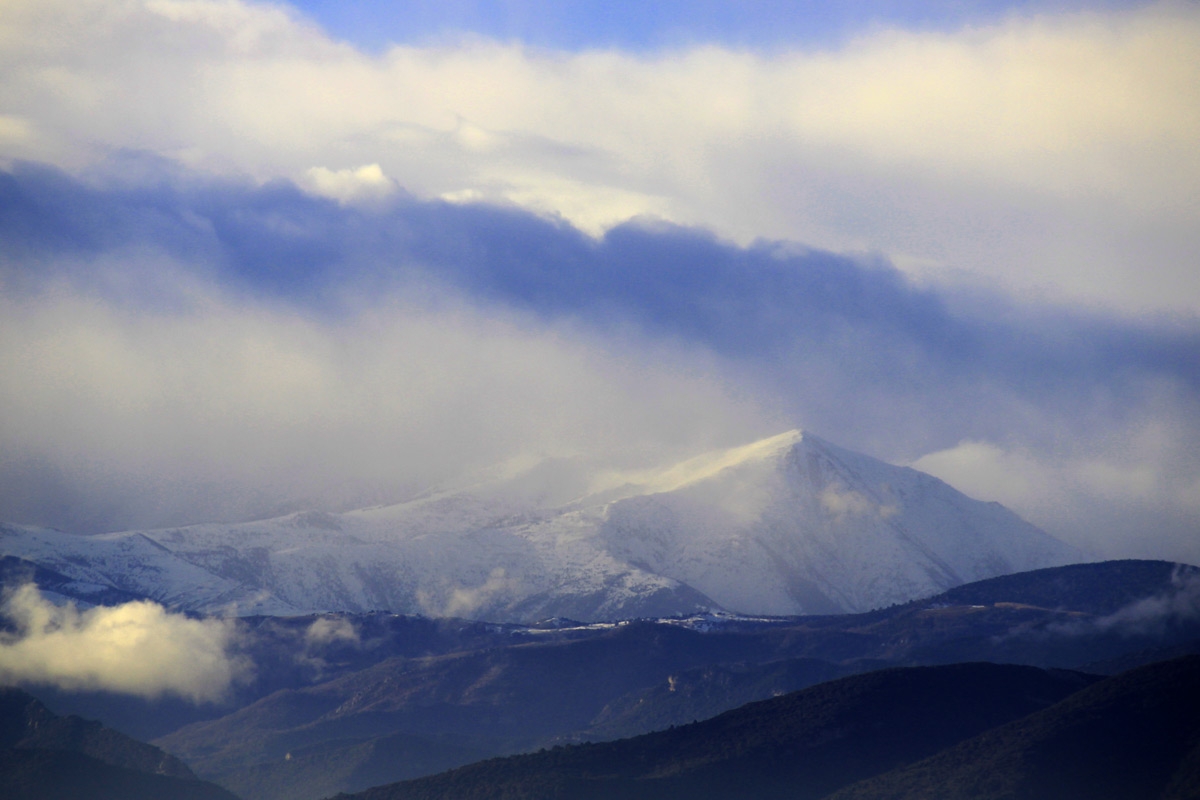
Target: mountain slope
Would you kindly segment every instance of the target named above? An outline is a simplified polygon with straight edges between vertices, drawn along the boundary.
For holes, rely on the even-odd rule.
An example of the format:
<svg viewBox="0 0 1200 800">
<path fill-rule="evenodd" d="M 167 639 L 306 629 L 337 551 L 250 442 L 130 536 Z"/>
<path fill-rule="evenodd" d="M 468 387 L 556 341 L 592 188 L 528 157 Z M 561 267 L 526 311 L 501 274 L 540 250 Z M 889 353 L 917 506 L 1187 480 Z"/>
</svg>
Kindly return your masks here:
<svg viewBox="0 0 1200 800">
<path fill-rule="evenodd" d="M 117 800 L 237 800 L 234 796 L 222 788 L 197 779 L 184 763 L 154 746 L 137 741 L 92 721 L 54 715 L 36 699 L 18 689 L 0 688 L 0 794 L 12 800 L 52 800 L 83 797 Z"/>
<path fill-rule="evenodd" d="M 396 732 L 429 737 L 458 737 L 458 741 L 490 748 L 489 752 L 514 752 L 556 735 L 570 734 L 586 728 L 610 700 L 636 689 L 666 681 L 668 675 L 697 665 L 769 657 L 772 643 L 757 638 L 709 636 L 671 625 L 635 623 L 577 640 L 537 641 L 517 640 L 506 646 L 413 659 L 395 658 L 307 689 L 277 692 L 222 719 L 190 725 L 157 741 L 163 746 L 184 755 L 203 774 L 215 779 L 236 769 L 283 758 L 290 751 L 340 739 L 360 740 Z"/>
<path fill-rule="evenodd" d="M 7 800 L 78 800 L 83 797 L 92 800 L 238 800 L 235 795 L 210 783 L 152 774 L 117 766 L 75 751 L 10 749 L 0 751 L 0 789 Z"/>
<path fill-rule="evenodd" d="M 1044 667 L 1071 667 L 1100 659 L 1119 660 L 1200 640 L 1200 570 L 1164 562 L 1119 561 L 1054 568 L 964 586 L 925 600 L 859 615 L 786 618 L 754 618 L 711 615 L 616 624 L 523 626 L 408 619 L 379 614 L 245 621 L 243 647 L 263 669 L 240 710 L 179 729 L 155 742 L 187 759 L 202 774 L 253 800 L 299 800 L 363 786 L 361 781 L 391 782 L 474 760 L 477 754 L 496 755 L 572 741 L 630 736 L 711 717 L 746 702 L 768 698 L 833 678 L 888 666 L 973 661 L 1015 662 Z M 317 625 L 347 634 L 335 640 L 310 641 L 304 632 Z M 297 642 L 303 642 L 305 666 L 292 663 Z M 1054 608 L 1029 603 L 1054 601 L 1039 585 L 1056 587 Z M 965 593 L 972 603 L 953 603 L 953 596 Z"/>
<path fill-rule="evenodd" d="M 974 501 L 935 478 L 842 449 L 813 436 L 793 431 L 746 447 L 687 461 L 648 485 L 656 490 L 611 504 L 601 532 L 609 553 L 692 586 L 731 610 L 749 613 L 832 613 L 864 610 L 929 595 L 968 581 L 1076 560 L 1076 553 L 997 504 Z M 666 479 L 678 476 L 677 486 Z"/>
<path fill-rule="evenodd" d="M 833 796 L 838 800 L 874 800 L 885 797 L 897 800 L 999 800 L 1006 797 L 1033 800 L 1184 800 L 1200 796 L 1200 656 L 1189 656 L 1138 668 L 1098 683 L 1051 707 L 960 744 L 929 759 L 855 785 Z"/>
<path fill-rule="evenodd" d="M 190 611 L 247 614 L 285 614 L 377 610 L 522 622 L 555 616 L 586 620 L 665 616 L 718 608 L 753 614 L 830 613 L 860 611 L 933 594 L 964 582 L 1077 560 L 1078 554 L 997 504 L 974 501 L 928 475 L 843 450 L 812 436 L 793 431 L 749 445 L 711 453 L 657 471 L 590 475 L 560 487 L 554 464 L 397 505 L 337 514 L 306 512 L 261 522 L 81 536 L 43 529 L 0 527 L 0 554 L 19 558 L 87 587 L 109 587 Z"/>
<path fill-rule="evenodd" d="M 748 705 L 707 721 L 617 742 L 585 745 L 483 762 L 429 778 L 373 789 L 355 796 L 364 800 L 471 800 L 475 798 L 663 798 L 818 798 L 852 781 L 912 761 L 1002 723 L 1047 706 L 1088 685 L 1093 679 L 1077 673 L 1051 673 L 1033 668 L 1008 665 L 966 664 L 942 667 L 893 669 L 840 679 L 785 696 Z"/>
</svg>

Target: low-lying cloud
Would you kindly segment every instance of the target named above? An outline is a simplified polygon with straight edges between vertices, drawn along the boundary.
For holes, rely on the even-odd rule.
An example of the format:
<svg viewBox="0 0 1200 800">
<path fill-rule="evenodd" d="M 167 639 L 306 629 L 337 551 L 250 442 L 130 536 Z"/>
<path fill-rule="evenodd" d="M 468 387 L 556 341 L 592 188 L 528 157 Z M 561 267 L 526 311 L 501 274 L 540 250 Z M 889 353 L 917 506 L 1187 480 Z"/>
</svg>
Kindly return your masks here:
<svg viewBox="0 0 1200 800">
<path fill-rule="evenodd" d="M 1020 512 L 1023 516 L 1100 558 L 1163 558 L 1200 564 L 1200 539 L 1196 538 L 1196 524 L 1200 514 L 1200 485 L 1194 455 L 1198 433 L 1178 417 L 1163 416 L 1071 442 L 1051 442 L 1040 448 L 1031 442 L 1004 446 L 988 441 L 967 440 L 917 459 L 912 466 L 945 480 L 969 495 L 998 501 Z"/>
<path fill-rule="evenodd" d="M 418 592 L 417 601 L 424 614 L 433 617 L 459 617 L 470 618 L 492 604 L 502 600 L 520 588 L 520 582 L 508 576 L 504 568 L 496 567 L 491 570 L 485 580 L 474 586 L 453 585 L 447 582 L 433 590 Z"/>
<path fill-rule="evenodd" d="M 0 634 L 0 681 L 49 685 L 66 690 L 101 690 L 151 699 L 170 694 L 198 703 L 223 699 L 234 684 L 247 677 L 252 665 L 232 652 L 236 637 L 235 622 L 218 619 L 193 619 L 181 614 L 175 614 L 150 601 L 136 601 L 117 606 L 79 610 L 73 605 L 54 605 L 32 585 L 25 585 L 9 595 L 0 608 L 0 614 L 7 619 L 9 630 Z"/>
<path fill-rule="evenodd" d="M 1175 623 L 1200 619 L 1200 571 L 1181 567 L 1172 574 L 1170 589 L 1151 597 L 1138 601 L 1094 622 L 1095 626 L 1102 631 L 1113 630 L 1124 633 L 1159 633 L 1163 627 Z"/>
<path fill-rule="evenodd" d="M 1191 624 L 1200 620 L 1200 570 L 1190 566 L 1180 565 L 1174 570 L 1169 587 L 1154 595 L 1133 602 L 1105 616 L 1053 624 L 1046 628 L 1050 635 L 1078 636 L 1111 633 L 1126 636 L 1151 636 L 1160 637 L 1172 627 Z"/>
</svg>

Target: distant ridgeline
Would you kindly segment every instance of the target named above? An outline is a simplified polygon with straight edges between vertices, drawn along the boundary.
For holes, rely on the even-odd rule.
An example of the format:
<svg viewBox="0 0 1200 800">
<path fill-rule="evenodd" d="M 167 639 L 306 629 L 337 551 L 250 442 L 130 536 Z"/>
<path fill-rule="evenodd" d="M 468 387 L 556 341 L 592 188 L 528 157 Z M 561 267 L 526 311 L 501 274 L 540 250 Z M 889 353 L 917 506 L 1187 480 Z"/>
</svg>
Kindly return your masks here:
<svg viewBox="0 0 1200 800">
<path fill-rule="evenodd" d="M 373 613 L 240 618 L 232 647 L 255 668 L 226 698 L 198 705 L 178 698 L 142 699 L 100 691 L 71 691 L 35 681 L 24 687 L 58 711 L 97 718 L 156 747 L 74 717 L 57 717 L 19 690 L 4 695 L 2 797 L 230 797 L 190 776 L 188 769 L 246 800 L 310 800 L 377 787 L 371 797 L 495 797 L 487 787 L 505 787 L 505 797 L 729 797 L 820 796 L 1071 797 L 1061 783 L 1126 788 L 1084 797 L 1193 797 L 1195 658 L 1103 680 L 1102 676 L 1200 651 L 1200 569 L 1156 561 L 1116 561 L 1056 567 L 983 580 L 921 600 L 855 615 L 760 617 L 710 613 L 615 623 L 580 623 L 560 618 L 532 626 Z M 1092 773 L 1045 772 L 1053 762 L 1078 771 L 1097 764 Z M 1111 767 L 1132 775 L 1124 785 L 1103 770 Z M 1147 743 L 1126 749 L 1128 735 Z"/>
<path fill-rule="evenodd" d="M 610 623 L 575 623 L 562 618 L 531 626 L 374 613 L 242 618 L 237 624 L 236 652 L 254 664 L 253 675 L 221 701 L 196 705 L 177 699 L 145 700 L 101 692 L 71 692 L 37 684 L 26 687 L 58 710 L 98 718 L 180 757 L 199 775 L 248 800 L 310 800 L 426 776 L 488 758 L 549 748 L 549 761 L 504 762 L 503 774 L 532 765 L 579 797 L 629 783 L 628 792 L 666 786 L 719 788 L 748 774 L 770 775 L 777 761 L 828 765 L 826 777 L 805 779 L 832 792 L 937 754 L 959 742 L 1052 705 L 1100 676 L 1200 650 L 1200 580 L 1196 568 L 1154 561 L 1116 561 L 1051 568 L 979 581 L 921 600 L 861 614 L 772 618 L 715 614 Z M 828 709 L 830 725 L 866 726 L 855 742 L 895 730 L 924 731 L 911 742 L 879 739 L 870 771 L 855 772 L 849 756 L 815 748 L 804 758 L 779 756 L 827 739 L 812 703 Z M 587 754 L 624 753 L 648 771 L 615 771 L 580 760 Z M 778 700 L 787 712 L 772 721 L 756 720 L 746 704 Z M 578 751 L 561 745 L 622 739 L 667 731 L 608 752 L 597 743 Z M 875 672 L 883 667 L 976 663 L 942 672 Z M 940 712 L 940 701 L 922 695 L 933 685 L 957 686 Z M 737 745 L 738 733 L 756 730 L 765 736 Z M 725 755 L 703 749 L 716 740 L 729 744 Z M 679 761 L 678 748 L 696 761 L 696 772 Z M 745 706 L 719 725 L 711 718 Z M 472 766 L 449 786 L 478 774 Z M 835 680 L 875 674 L 863 683 Z M 1015 665 L 996 671 L 977 662 Z M 972 693 L 998 698 L 991 706 Z"/>
</svg>

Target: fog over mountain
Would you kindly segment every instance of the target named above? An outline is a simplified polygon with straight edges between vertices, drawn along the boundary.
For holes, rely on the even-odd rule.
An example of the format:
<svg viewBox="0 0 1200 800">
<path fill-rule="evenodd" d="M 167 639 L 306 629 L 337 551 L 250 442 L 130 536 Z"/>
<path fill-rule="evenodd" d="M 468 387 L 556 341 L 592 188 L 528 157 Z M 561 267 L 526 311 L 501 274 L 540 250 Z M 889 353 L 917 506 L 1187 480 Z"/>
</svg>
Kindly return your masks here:
<svg viewBox="0 0 1200 800">
<path fill-rule="evenodd" d="M 796 430 L 737 448 L 720 450 L 654 471 L 571 475 L 571 462 L 541 464 L 462 489 L 441 491 L 406 503 L 339 514 L 304 512 L 262 522 L 233 525 L 214 524 L 86 537 L 44 529 L 0 528 L 0 550 L 70 579 L 57 590 L 82 597 L 119 588 L 195 613 L 274 614 L 381 610 L 525 623 L 556 616 L 591 621 L 715 611 L 773 615 L 860 612 L 929 595 L 969 581 L 1076 561 L 1081 555 L 997 504 L 974 501 L 926 474 L 877 462 Z"/>
</svg>

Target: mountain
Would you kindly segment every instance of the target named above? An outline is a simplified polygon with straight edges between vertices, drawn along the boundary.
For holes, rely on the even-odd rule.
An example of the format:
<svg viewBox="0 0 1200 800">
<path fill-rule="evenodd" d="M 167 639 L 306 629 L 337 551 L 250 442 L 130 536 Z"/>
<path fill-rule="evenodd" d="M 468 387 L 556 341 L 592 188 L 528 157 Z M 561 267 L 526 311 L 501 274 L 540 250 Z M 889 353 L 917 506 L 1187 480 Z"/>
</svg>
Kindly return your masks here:
<svg viewBox="0 0 1200 800">
<path fill-rule="evenodd" d="M 706 721 L 615 742 L 580 745 L 485 761 L 433 776 L 371 789 L 352 796 L 356 800 L 468 800 L 497 797 L 537 800 L 730 800 L 744 797 L 813 800 L 1184 800 L 1200 796 L 1200 655 L 1146 665 L 1110 678 L 1008 665 L 976 664 L 891 669 L 840 679 L 785 696 L 750 704 Z"/>
<path fill-rule="evenodd" d="M 1055 705 L 961 743 L 926 760 L 856 784 L 832 796 L 838 800 L 874 800 L 885 797 L 895 800 L 1000 800 L 1005 797 L 1032 800 L 1186 800 L 1200 796 L 1200 656 L 1189 656 L 1138 668 L 1096 684 Z"/>
<path fill-rule="evenodd" d="M 280 773 L 307 769 L 307 764 L 295 764 L 300 754 L 329 763 L 356 764 L 363 753 L 353 749 L 377 737 L 404 734 L 412 752 L 440 753 L 439 758 L 465 764 L 482 751 L 488 754 L 519 752 L 552 738 L 584 731 L 612 700 L 663 681 L 679 671 L 705 664 L 769 660 L 779 649 L 769 640 L 753 636 L 706 634 L 673 624 L 642 622 L 596 629 L 578 639 L 557 631 L 519 633 L 489 647 L 414 658 L 397 657 L 306 688 L 275 692 L 220 719 L 189 725 L 156 741 L 162 746 L 185 757 L 204 776 L 241 791 L 258 784 L 265 765 Z M 392 767 L 402 775 L 426 774 L 427 754 L 411 767 L 399 758 Z M 291 797 L 312 797 L 299 791 Z"/>
<path fill-rule="evenodd" d="M 1044 668 L 1070 668 L 1100 660 L 1122 661 L 1165 648 L 1196 646 L 1200 632 L 1200 569 L 1165 562 L 1119 561 L 1050 568 L 966 585 L 924 600 L 857 615 L 763 618 L 713 614 L 615 624 L 491 625 L 352 615 L 259 621 L 242 638 L 264 673 L 280 671 L 308 625 L 337 624 L 355 635 L 305 652 L 304 662 L 324 664 L 325 677 L 267 692 L 221 718 L 194 722 L 155 741 L 186 759 L 198 773 L 252 800 L 306 800 L 424 774 L 490 756 L 577 742 L 628 737 L 712 717 L 748 702 L 767 699 L 832 679 L 889 666 L 977 661 L 1023 663 Z"/>
<path fill-rule="evenodd" d="M 404 503 L 338 514 L 304 512 L 266 521 L 84 536 L 29 527 L 0 526 L 0 554 L 55 576 L 55 591 L 88 599 L 117 591 L 197 613 L 276 614 L 374 610 L 506 621 L 566 617 L 585 621 L 664 616 L 716 609 L 752 614 L 805 614 L 861 611 L 926 596 L 969 581 L 1077 560 L 1079 554 L 995 503 L 976 502 L 930 476 L 847 451 L 807 434 L 793 431 L 745 446 L 709 453 L 666 468 L 636 473 L 581 474 L 572 463 L 546 462 L 478 484 L 436 493 Z"/>
<path fill-rule="evenodd" d="M 1010 665 L 962 664 L 951 666 L 884 670 L 828 682 L 799 692 L 747 705 L 703 722 L 615 742 L 577 746 L 482 762 L 436 776 L 370 790 L 355 796 L 363 800 L 466 800 L 500 797 L 532 800 L 621 798 L 625 800 L 687 798 L 691 800 L 744 797 L 814 800 L 850 783 L 923 758 L 970 737 L 1055 703 L 1095 681 L 1091 676 Z"/>
<path fill-rule="evenodd" d="M 155 747 L 132 739 L 97 722 L 55 715 L 31 695 L 14 688 L 0 688 L 0 794 L 12 800 L 51 800 L 84 797 L 112 800 L 236 800 L 235 796 L 215 785 L 198 780 L 183 762 Z"/>
</svg>

